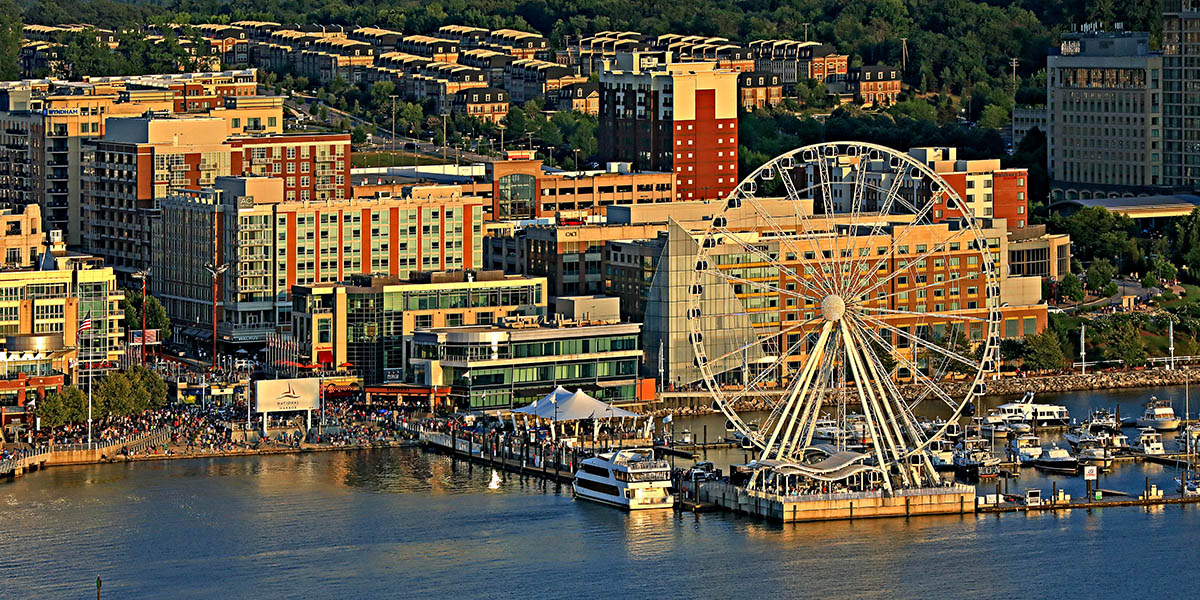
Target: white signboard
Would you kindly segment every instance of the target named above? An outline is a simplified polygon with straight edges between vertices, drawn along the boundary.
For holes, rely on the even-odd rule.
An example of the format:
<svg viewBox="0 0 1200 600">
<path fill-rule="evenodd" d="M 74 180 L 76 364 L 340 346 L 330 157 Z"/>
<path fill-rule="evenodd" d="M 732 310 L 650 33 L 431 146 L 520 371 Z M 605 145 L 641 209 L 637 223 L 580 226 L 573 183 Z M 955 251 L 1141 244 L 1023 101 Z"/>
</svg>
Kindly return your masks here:
<svg viewBox="0 0 1200 600">
<path fill-rule="evenodd" d="M 261 380 L 255 382 L 256 413 L 304 410 L 314 410 L 318 408 L 320 379 L 316 378 L 297 378 L 293 379 Z"/>
<path fill-rule="evenodd" d="M 1093 481 L 1097 480 L 1097 473 L 1098 471 L 1097 466 L 1084 466 L 1084 479 L 1088 481 Z"/>
</svg>

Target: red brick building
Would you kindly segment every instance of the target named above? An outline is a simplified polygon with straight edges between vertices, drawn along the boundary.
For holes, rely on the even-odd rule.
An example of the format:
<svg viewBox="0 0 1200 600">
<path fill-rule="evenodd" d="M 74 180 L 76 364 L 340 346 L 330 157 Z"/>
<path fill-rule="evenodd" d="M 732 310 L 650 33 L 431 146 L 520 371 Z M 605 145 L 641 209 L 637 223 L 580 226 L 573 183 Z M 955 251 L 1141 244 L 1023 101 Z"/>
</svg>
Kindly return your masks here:
<svg viewBox="0 0 1200 600">
<path fill-rule="evenodd" d="M 749 112 L 759 108 L 774 106 L 782 101 L 783 93 L 779 75 L 758 72 L 740 73 L 738 78 L 739 90 L 739 99 L 741 106 Z"/>
<path fill-rule="evenodd" d="M 738 72 L 717 68 L 715 63 L 672 63 L 669 53 L 628 53 L 606 60 L 600 76 L 599 140 L 601 160 L 631 162 L 635 170 L 667 171 L 675 174 L 676 200 L 697 200 L 723 197 L 736 186 L 738 179 Z"/>
<path fill-rule="evenodd" d="M 876 66 L 855 68 L 849 71 L 847 81 L 850 92 L 854 94 L 855 101 L 865 105 L 878 106 L 888 106 L 895 103 L 901 90 L 901 79 L 900 70 L 890 66 L 876 65 Z"/>
</svg>

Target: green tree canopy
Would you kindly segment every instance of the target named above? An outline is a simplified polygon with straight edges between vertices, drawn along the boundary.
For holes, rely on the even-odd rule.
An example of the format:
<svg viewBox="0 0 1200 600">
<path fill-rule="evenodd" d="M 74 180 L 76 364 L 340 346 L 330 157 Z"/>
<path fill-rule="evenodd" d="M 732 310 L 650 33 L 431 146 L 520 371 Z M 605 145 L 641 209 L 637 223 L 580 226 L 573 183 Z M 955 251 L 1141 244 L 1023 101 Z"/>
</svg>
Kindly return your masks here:
<svg viewBox="0 0 1200 600">
<path fill-rule="evenodd" d="M 1081 302 L 1085 297 L 1085 293 L 1082 284 L 1077 276 L 1073 273 L 1069 273 L 1062 278 L 1060 285 L 1062 295 L 1074 302 Z"/>
<path fill-rule="evenodd" d="M 1086 280 L 1088 289 L 1094 292 L 1099 292 L 1103 290 L 1112 282 L 1113 278 L 1116 274 L 1116 268 L 1105 258 L 1097 258 L 1088 269 L 1086 275 Z"/>
<path fill-rule="evenodd" d="M 1030 336 L 1026 336 L 1023 352 L 1024 365 L 1028 369 L 1036 371 L 1053 370 L 1069 367 L 1070 363 L 1062 345 L 1060 338 L 1054 331 L 1048 329 L 1040 334 Z"/>
</svg>

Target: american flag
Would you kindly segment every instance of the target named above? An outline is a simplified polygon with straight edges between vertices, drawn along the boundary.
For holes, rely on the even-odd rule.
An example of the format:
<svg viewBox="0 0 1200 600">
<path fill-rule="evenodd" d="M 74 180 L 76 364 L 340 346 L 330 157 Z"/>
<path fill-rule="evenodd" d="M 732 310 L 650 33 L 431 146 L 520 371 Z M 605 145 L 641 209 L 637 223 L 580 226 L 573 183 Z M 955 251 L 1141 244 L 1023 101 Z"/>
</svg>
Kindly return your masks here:
<svg viewBox="0 0 1200 600">
<path fill-rule="evenodd" d="M 84 318 L 80 323 L 77 331 L 77 335 L 83 331 L 92 329 L 92 320 L 90 310 Z"/>
</svg>

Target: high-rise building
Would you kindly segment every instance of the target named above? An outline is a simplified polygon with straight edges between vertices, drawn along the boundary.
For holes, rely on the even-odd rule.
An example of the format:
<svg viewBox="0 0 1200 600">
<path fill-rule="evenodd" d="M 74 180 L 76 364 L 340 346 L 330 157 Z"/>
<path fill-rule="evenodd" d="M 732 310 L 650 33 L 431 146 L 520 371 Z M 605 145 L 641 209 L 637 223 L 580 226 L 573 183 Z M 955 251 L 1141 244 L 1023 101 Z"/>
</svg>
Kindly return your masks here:
<svg viewBox="0 0 1200 600">
<path fill-rule="evenodd" d="M 1029 221 L 1027 192 L 1028 188 L 1028 170 L 1023 168 L 1002 168 L 1000 159 L 961 160 L 957 158 L 957 149 L 950 147 L 924 147 L 910 149 L 909 154 L 939 174 L 954 190 L 970 209 L 973 217 L 980 219 L 1002 218 L 1007 220 L 1010 228 L 1015 229 L 1025 228 Z M 959 212 L 948 207 L 935 207 L 931 216 L 933 221 L 942 221 L 962 217 Z"/>
<path fill-rule="evenodd" d="M 1200 112 L 1200 67 L 1197 63 L 1200 58 L 1200 3 L 1196 0 L 1165 0 L 1163 17 L 1162 62 L 1163 76 L 1162 83 L 1163 153 L 1163 170 L 1162 183 L 1169 187 L 1193 190 L 1200 188 Z"/>
<path fill-rule="evenodd" d="M 276 177 L 218 177 L 213 187 L 180 190 L 161 201 L 160 216 L 152 224 L 152 291 L 163 303 L 170 318 L 180 327 L 182 338 L 211 343 L 214 285 L 207 264 L 227 267 L 215 284 L 219 343 L 224 346 L 263 343 L 269 333 L 287 329 L 291 322 L 292 286 L 340 282 L 355 274 L 386 274 L 407 278 L 412 272 L 424 270 L 476 269 L 482 252 L 482 200 L 453 194 L 392 196 L 368 198 L 289 201 L 284 196 L 284 181 Z"/>
<path fill-rule="evenodd" d="M 1165 92 L 1164 55 L 1149 50 L 1149 34 L 1137 32 L 1107 32 L 1089 31 L 1064 34 L 1059 48 L 1053 50 L 1047 61 L 1047 105 L 1046 110 L 1048 157 L 1052 201 L 1143 194 L 1152 188 L 1165 185 L 1181 185 L 1183 172 L 1181 158 L 1173 168 L 1166 166 L 1167 148 L 1172 144 L 1165 123 L 1166 98 L 1180 95 Z M 1171 177 L 1165 175 L 1172 171 L 1179 175 Z"/>
<path fill-rule="evenodd" d="M 665 171 L 675 174 L 676 199 L 691 200 L 721 198 L 738 183 L 738 71 L 720 69 L 711 62 L 673 63 L 670 53 L 656 52 L 623 53 L 605 61 L 600 76 L 599 150 L 604 160 L 632 162 L 635 169 Z"/>
</svg>

